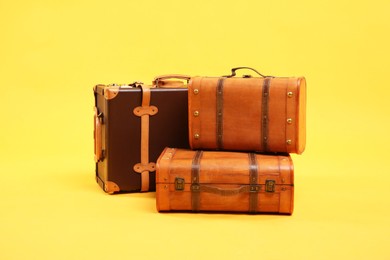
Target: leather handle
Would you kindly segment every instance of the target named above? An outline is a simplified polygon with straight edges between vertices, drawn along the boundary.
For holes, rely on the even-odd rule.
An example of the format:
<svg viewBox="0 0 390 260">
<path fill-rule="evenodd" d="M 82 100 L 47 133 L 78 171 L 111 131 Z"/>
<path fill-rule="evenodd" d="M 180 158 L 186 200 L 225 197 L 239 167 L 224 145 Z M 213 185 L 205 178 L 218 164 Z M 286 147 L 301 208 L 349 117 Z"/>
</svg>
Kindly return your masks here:
<svg viewBox="0 0 390 260">
<path fill-rule="evenodd" d="M 236 76 L 236 71 L 238 70 L 245 69 L 254 71 L 256 73 L 262 77 L 268 77 L 270 76 L 266 76 L 262 74 L 256 70 L 250 67 L 236 67 L 231 69 L 232 74 L 230 75 L 226 75 L 222 77 L 226 77 L 228 78 Z"/>
<path fill-rule="evenodd" d="M 153 85 L 156 87 L 165 88 L 171 88 L 184 87 L 184 84 L 182 83 L 183 80 L 188 82 L 192 76 L 180 74 L 168 74 L 166 75 L 162 75 L 155 77 L 153 81 Z M 177 79 L 182 80 L 182 81 L 178 81 Z M 177 80 L 172 80 L 175 79 Z"/>
<path fill-rule="evenodd" d="M 100 118 L 101 114 L 98 114 L 98 111 L 96 107 L 94 109 L 94 156 L 95 162 L 97 162 L 102 159 L 102 126 Z"/>
<path fill-rule="evenodd" d="M 224 189 L 216 187 L 209 186 L 207 185 L 197 184 L 193 184 L 190 189 L 194 192 L 204 192 L 217 194 L 223 196 L 231 196 L 236 195 L 241 193 L 254 192 L 258 192 L 260 189 L 260 185 L 247 185 L 236 188 L 228 189 Z"/>
</svg>

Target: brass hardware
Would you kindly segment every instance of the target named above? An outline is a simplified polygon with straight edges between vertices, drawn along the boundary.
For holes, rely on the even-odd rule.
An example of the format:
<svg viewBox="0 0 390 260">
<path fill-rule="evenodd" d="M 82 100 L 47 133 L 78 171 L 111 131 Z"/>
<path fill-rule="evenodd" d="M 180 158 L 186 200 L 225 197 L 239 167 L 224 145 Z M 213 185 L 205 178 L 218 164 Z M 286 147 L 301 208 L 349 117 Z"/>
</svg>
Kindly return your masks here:
<svg viewBox="0 0 390 260">
<path fill-rule="evenodd" d="M 194 138 L 197 139 L 199 139 L 200 135 L 198 134 L 194 134 Z"/>
<path fill-rule="evenodd" d="M 194 89 L 193 92 L 195 95 L 199 93 L 199 90 L 198 89 Z"/>
<path fill-rule="evenodd" d="M 191 187 L 191 191 L 200 191 L 200 185 L 198 184 L 192 184 Z"/>
<path fill-rule="evenodd" d="M 179 191 L 183 191 L 184 190 L 185 182 L 184 178 L 176 177 L 175 180 L 175 190 Z"/>
<path fill-rule="evenodd" d="M 285 141 L 287 142 L 286 143 L 289 145 L 291 145 L 292 141 L 289 139 Z"/>
<path fill-rule="evenodd" d="M 259 192 L 261 188 L 261 186 L 259 185 L 250 185 L 250 192 Z"/>
<path fill-rule="evenodd" d="M 265 187 L 265 191 L 268 192 L 274 192 L 275 190 L 275 180 L 266 180 Z"/>
<path fill-rule="evenodd" d="M 199 111 L 194 111 L 194 113 L 193 113 L 195 117 L 199 116 Z"/>
<path fill-rule="evenodd" d="M 288 124 L 291 124 L 292 123 L 292 119 L 290 118 L 288 118 L 287 121 Z"/>
<path fill-rule="evenodd" d="M 293 96 L 293 92 L 289 92 L 288 91 L 287 96 L 291 98 Z"/>
</svg>

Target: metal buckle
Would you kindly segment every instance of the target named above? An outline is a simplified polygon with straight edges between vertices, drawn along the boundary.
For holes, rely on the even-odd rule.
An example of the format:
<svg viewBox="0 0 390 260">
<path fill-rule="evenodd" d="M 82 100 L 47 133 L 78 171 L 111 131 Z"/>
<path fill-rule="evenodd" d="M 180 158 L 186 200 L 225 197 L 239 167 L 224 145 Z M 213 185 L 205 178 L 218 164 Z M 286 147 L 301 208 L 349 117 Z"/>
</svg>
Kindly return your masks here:
<svg viewBox="0 0 390 260">
<path fill-rule="evenodd" d="M 185 186 L 185 180 L 184 178 L 176 177 L 175 180 L 175 190 L 179 191 L 183 191 Z"/>
<path fill-rule="evenodd" d="M 192 184 L 191 187 L 191 191 L 195 192 L 199 192 L 200 190 L 200 185 L 198 184 Z"/>
<path fill-rule="evenodd" d="M 249 192 L 259 192 L 261 188 L 261 186 L 259 185 L 250 185 L 250 189 Z"/>
<path fill-rule="evenodd" d="M 265 185 L 265 191 L 268 192 L 275 192 L 275 185 L 276 181 L 274 180 L 266 180 Z"/>
</svg>

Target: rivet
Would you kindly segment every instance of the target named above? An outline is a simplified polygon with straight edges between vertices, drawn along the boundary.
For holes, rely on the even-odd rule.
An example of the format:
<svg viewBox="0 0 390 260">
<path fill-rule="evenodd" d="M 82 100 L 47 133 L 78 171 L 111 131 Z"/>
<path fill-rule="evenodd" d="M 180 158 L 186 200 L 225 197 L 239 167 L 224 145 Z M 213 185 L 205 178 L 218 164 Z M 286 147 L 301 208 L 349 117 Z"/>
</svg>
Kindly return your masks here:
<svg viewBox="0 0 390 260">
<path fill-rule="evenodd" d="M 293 92 L 288 92 L 287 95 L 288 97 L 292 97 L 293 96 Z"/>
<path fill-rule="evenodd" d="M 194 113 L 194 117 L 195 115 L 196 117 L 199 116 L 199 111 L 194 111 L 193 115 Z"/>
<path fill-rule="evenodd" d="M 288 124 L 291 124 L 292 123 L 292 119 L 290 118 L 288 118 L 287 121 Z"/>
<path fill-rule="evenodd" d="M 292 142 L 289 138 L 286 142 L 289 146 Z"/>
<path fill-rule="evenodd" d="M 193 92 L 194 94 L 198 94 L 199 92 L 199 90 L 198 89 L 194 89 Z"/>
<path fill-rule="evenodd" d="M 199 139 L 200 135 L 198 134 L 194 134 L 194 138 L 197 139 Z"/>
</svg>

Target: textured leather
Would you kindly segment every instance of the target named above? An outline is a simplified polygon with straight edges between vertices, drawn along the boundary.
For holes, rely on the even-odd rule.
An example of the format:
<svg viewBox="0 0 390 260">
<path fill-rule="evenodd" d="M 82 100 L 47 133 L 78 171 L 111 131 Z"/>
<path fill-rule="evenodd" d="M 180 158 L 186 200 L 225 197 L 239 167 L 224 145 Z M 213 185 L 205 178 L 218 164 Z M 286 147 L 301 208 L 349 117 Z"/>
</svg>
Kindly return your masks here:
<svg viewBox="0 0 390 260">
<path fill-rule="evenodd" d="M 301 154 L 305 150 L 306 134 L 306 83 L 305 78 L 270 77 L 262 78 L 224 78 L 221 98 L 218 93 L 221 89 L 220 78 L 212 77 L 192 77 L 188 87 L 189 117 L 189 141 L 192 149 L 223 150 L 270 152 L 284 152 Z"/>
<path fill-rule="evenodd" d="M 275 155 L 235 152 L 213 151 L 197 151 L 185 149 L 166 148 L 157 160 L 156 171 L 156 202 L 158 211 L 217 211 L 259 213 L 274 213 L 291 214 L 293 210 L 294 188 L 294 173 L 292 161 L 288 154 L 279 154 Z M 275 182 L 274 192 L 266 192 L 265 185 L 268 181 Z M 184 189 L 178 191 L 175 187 L 175 182 L 177 178 L 184 181 Z"/>
</svg>

